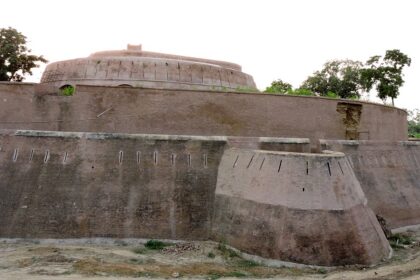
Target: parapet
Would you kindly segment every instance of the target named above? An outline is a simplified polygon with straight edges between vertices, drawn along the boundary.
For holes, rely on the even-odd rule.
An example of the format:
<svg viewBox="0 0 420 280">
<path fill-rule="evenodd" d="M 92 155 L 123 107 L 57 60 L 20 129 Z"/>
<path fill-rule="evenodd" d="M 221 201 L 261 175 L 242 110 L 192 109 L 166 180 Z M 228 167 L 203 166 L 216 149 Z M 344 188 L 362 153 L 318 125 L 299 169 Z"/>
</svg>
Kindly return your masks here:
<svg viewBox="0 0 420 280">
<path fill-rule="evenodd" d="M 244 89 L 256 90 L 256 86 L 252 76 L 242 72 L 240 65 L 228 62 L 161 53 L 144 51 L 141 45 L 128 45 L 126 50 L 120 50 L 104 51 L 93 53 L 89 57 L 57 62 L 49 64 L 43 74 L 41 83 L 54 85 L 59 88 L 66 85 L 73 85 L 77 84 L 115 86 L 146 87 L 169 89 L 211 89 L 215 90 L 226 89 Z"/>
</svg>

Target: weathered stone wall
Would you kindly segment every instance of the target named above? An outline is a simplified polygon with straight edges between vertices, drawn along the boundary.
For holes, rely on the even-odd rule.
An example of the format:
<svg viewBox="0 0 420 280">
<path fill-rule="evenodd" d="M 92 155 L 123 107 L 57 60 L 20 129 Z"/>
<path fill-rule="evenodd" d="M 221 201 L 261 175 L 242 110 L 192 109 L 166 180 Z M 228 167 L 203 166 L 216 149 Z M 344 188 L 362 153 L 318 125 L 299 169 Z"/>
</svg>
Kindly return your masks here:
<svg viewBox="0 0 420 280">
<path fill-rule="evenodd" d="M 303 97 L 250 93 L 168 90 L 108 87 L 77 86 L 74 96 L 67 97 L 54 94 L 45 94 L 41 86 L 36 91 L 34 85 L 16 85 L 8 83 L 0 83 L 0 128 L 9 129 L 26 129 L 68 131 L 140 133 L 152 134 L 215 135 L 258 137 L 287 137 L 310 138 L 313 144 L 319 139 L 342 139 L 359 137 L 359 139 L 399 141 L 407 139 L 407 129 L 406 112 L 397 108 L 362 102 L 337 100 L 314 97 Z M 353 105 L 358 105 L 354 115 Z"/>
<path fill-rule="evenodd" d="M 42 238 L 95 237 L 132 237 L 186 239 L 207 239 L 209 235 L 218 165 L 225 146 L 247 146 L 251 145 L 255 148 L 269 147 L 275 149 L 302 151 L 309 150 L 309 139 L 271 139 L 267 138 L 253 139 L 218 137 L 91 133 L 45 131 L 0 130 L 0 237 L 38 237 Z"/>
<path fill-rule="evenodd" d="M 224 240 L 229 244 L 243 251 L 265 257 L 301 263 L 322 265 L 367 264 L 375 263 L 388 256 L 390 251 L 388 243 L 372 211 L 366 205 L 366 198 L 348 162 L 343 154 L 301 154 L 280 152 L 256 151 L 240 149 L 230 149 L 225 151 L 220 163 L 216 190 L 212 231 L 215 239 Z"/>
<path fill-rule="evenodd" d="M 378 215 L 384 218 L 390 228 L 396 228 L 420 224 L 420 142 L 410 141 L 399 142 L 373 141 L 344 141 L 322 140 L 320 146 L 324 149 L 342 152 L 346 154 L 359 181 L 368 200 L 369 207 Z"/>
<path fill-rule="evenodd" d="M 226 143 L 226 139 L 214 137 L 187 137 L 84 133 L 30 132 L 4 133 L 0 134 L 0 237 L 62 238 L 77 237 L 127 237 L 193 239 L 198 240 L 207 239 L 210 227 L 218 165 Z"/>
<path fill-rule="evenodd" d="M 241 69 L 226 68 L 214 64 L 164 58 L 140 57 L 128 57 L 119 56 L 115 57 L 93 57 L 55 62 L 48 65 L 42 76 L 41 83 L 51 84 L 58 88 L 64 85 L 69 84 L 73 85 L 80 84 L 113 86 L 128 85 L 138 87 L 171 88 L 180 89 L 216 89 L 227 88 L 232 89 L 241 88 L 256 89 L 253 77 L 240 71 Z"/>
</svg>

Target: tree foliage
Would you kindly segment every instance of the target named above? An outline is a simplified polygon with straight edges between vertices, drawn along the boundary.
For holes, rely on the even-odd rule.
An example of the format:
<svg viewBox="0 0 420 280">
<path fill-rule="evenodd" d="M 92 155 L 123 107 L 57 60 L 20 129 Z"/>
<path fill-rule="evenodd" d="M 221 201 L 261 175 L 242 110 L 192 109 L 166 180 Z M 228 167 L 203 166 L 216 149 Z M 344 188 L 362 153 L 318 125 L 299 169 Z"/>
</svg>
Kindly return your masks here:
<svg viewBox="0 0 420 280">
<path fill-rule="evenodd" d="M 409 137 L 413 137 L 420 138 L 420 111 L 419 109 L 415 109 L 411 111 L 408 111 L 408 131 Z"/>
<path fill-rule="evenodd" d="M 375 89 L 379 98 L 385 101 L 389 96 L 393 101 L 399 94 L 399 88 L 404 84 L 403 75 L 403 70 L 405 66 L 410 66 L 411 60 L 408 56 L 397 49 L 387 50 L 385 56 L 372 56 L 365 64 L 359 61 L 347 60 L 335 60 L 325 63 L 322 69 L 315 72 L 304 81 L 299 89 L 292 90 L 291 85 L 280 80 L 272 82 L 271 86 L 266 89 L 266 92 L 285 92 L 289 93 L 298 90 L 305 90 L 316 94 L 317 95 L 333 98 L 337 97 L 354 99 L 360 97 L 363 92 L 369 92 L 373 89 Z"/>
<path fill-rule="evenodd" d="M 31 50 L 26 47 L 26 37 L 15 29 L 9 27 L 0 29 L 0 81 L 15 81 L 19 82 L 23 81 L 25 73 L 32 75 L 31 69 L 39 66 L 36 62 L 41 62 L 45 63 L 48 61 L 42 56 L 31 55 Z"/>
<path fill-rule="evenodd" d="M 359 98 L 362 90 L 362 87 L 360 81 L 360 70 L 363 66 L 362 62 L 349 60 L 333 60 L 325 63 L 322 70 L 314 72 L 314 74 L 308 77 L 302 84 L 300 88 L 308 89 L 322 96 L 331 96 L 335 94 L 342 98 Z"/>
<path fill-rule="evenodd" d="M 399 89 L 404 83 L 402 70 L 406 66 L 410 66 L 411 62 L 410 58 L 399 50 L 395 49 L 393 50 L 387 50 L 385 55 L 383 58 L 377 55 L 370 58 L 366 63 L 366 67 L 361 70 L 361 81 L 364 89 L 369 92 L 374 86 L 380 99 L 384 100 L 389 96 L 394 104 L 394 100 L 399 94 Z"/>
<path fill-rule="evenodd" d="M 270 86 L 266 88 L 264 92 L 271 93 L 286 93 L 291 90 L 292 90 L 292 85 L 279 79 L 277 80 L 272 82 Z"/>
</svg>

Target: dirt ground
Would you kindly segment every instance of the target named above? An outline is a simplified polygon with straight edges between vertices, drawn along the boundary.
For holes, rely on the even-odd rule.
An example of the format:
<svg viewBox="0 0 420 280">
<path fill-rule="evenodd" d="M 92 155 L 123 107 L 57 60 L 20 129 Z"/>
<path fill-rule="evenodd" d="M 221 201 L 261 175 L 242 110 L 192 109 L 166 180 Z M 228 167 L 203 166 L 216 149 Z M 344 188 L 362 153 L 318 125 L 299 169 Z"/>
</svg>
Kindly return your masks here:
<svg viewBox="0 0 420 280">
<path fill-rule="evenodd" d="M 170 278 L 193 279 L 260 279 L 264 278 L 304 280 L 321 279 L 333 280 L 344 279 L 364 280 L 371 279 L 402 279 L 409 280 L 420 279 L 420 232 L 411 232 L 393 240 L 394 253 L 392 258 L 374 267 L 364 267 L 356 266 L 332 268 L 303 268 L 275 267 L 244 259 L 240 254 L 222 244 L 211 242 L 192 242 L 165 244 L 163 249 L 151 248 L 162 243 L 151 243 L 147 246 L 139 241 L 112 240 L 106 242 L 80 241 L 12 240 L 0 240 L 0 279 L 33 279 L 38 280 L 95 279 L 166 279 Z"/>
</svg>

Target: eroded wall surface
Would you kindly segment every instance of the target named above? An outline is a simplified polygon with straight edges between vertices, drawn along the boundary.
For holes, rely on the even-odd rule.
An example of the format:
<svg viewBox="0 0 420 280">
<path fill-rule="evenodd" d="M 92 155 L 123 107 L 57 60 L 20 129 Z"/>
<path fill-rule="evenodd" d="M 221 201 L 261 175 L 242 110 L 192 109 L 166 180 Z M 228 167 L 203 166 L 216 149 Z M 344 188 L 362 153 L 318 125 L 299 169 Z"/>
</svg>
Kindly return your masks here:
<svg viewBox="0 0 420 280">
<path fill-rule="evenodd" d="M 265 257 L 301 263 L 322 265 L 367 264 L 375 263 L 388 256 L 390 251 L 388 243 L 374 214 L 366 204 L 366 198 L 344 154 L 323 155 L 230 149 L 225 152 L 220 164 L 216 191 L 212 231 L 215 239 L 224 240 L 229 244 L 243 251 Z"/>
<path fill-rule="evenodd" d="M 57 96 L 56 92 L 47 94 L 48 90 L 43 91 L 41 86 L 36 90 L 35 85 L 12 85 L 8 83 L 0 84 L 0 129 L 24 129 L 91 132 L 110 132 L 183 135 L 217 135 L 259 137 L 287 137 L 310 138 L 315 147 L 318 139 L 358 139 L 398 141 L 407 139 L 407 129 L 406 112 L 400 109 L 369 103 L 310 97 L 248 93 L 171 90 L 107 87 L 77 86 L 74 96 Z"/>
<path fill-rule="evenodd" d="M 343 152 L 346 154 L 359 181 L 368 200 L 368 204 L 376 214 L 384 218 L 390 228 L 397 228 L 407 226 L 420 224 L 420 142 L 402 141 L 404 142 L 372 141 L 344 141 L 322 140 L 320 145 L 323 149 Z"/>
<path fill-rule="evenodd" d="M 123 237 L 189 239 L 200 240 L 208 238 L 210 227 L 218 165 L 226 143 L 225 139 L 164 136 L 122 135 L 86 133 L 29 132 L 4 132 L 0 133 L 0 237 L 56 238 L 85 237 Z"/>
</svg>

